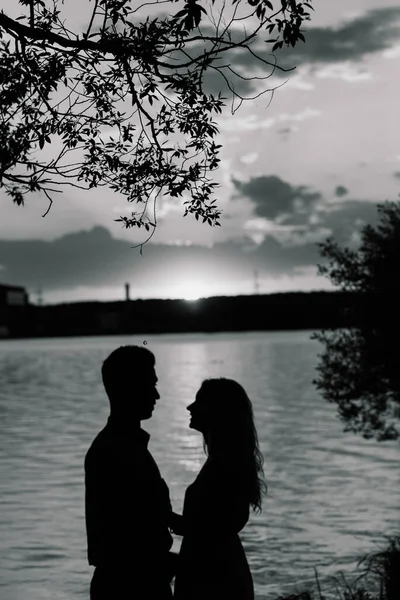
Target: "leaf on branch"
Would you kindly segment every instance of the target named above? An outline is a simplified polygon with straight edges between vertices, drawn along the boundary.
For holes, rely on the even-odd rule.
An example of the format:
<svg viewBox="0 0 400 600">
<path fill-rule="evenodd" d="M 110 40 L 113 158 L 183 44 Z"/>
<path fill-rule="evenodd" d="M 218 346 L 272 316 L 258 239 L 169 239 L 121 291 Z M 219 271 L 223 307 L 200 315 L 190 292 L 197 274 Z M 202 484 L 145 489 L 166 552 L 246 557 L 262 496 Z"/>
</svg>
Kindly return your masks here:
<svg viewBox="0 0 400 600">
<path fill-rule="evenodd" d="M 281 49 L 283 45 L 283 41 L 279 41 L 275 43 L 272 48 L 272 52 L 274 52 L 276 50 Z"/>
</svg>

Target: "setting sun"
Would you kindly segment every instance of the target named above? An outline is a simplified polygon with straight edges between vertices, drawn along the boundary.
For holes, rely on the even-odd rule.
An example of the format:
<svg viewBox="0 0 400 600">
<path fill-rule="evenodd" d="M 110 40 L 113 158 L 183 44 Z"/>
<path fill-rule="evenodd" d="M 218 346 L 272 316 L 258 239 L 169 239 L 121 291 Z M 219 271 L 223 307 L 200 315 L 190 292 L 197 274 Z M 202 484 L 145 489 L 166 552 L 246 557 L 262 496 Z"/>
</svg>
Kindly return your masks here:
<svg viewBox="0 0 400 600">
<path fill-rule="evenodd" d="M 176 296 L 187 301 L 195 301 L 200 299 L 200 298 L 208 296 L 206 287 L 203 283 L 199 282 L 186 282 L 178 287 L 176 290 Z"/>
</svg>

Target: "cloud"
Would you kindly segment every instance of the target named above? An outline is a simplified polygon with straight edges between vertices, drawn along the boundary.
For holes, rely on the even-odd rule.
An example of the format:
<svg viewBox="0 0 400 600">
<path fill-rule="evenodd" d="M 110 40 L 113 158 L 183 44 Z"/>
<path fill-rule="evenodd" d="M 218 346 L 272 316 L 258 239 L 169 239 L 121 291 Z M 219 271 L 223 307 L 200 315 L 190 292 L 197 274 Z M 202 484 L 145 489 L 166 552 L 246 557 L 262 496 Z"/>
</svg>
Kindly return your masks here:
<svg viewBox="0 0 400 600">
<path fill-rule="evenodd" d="M 251 164 L 255 162 L 258 158 L 258 156 L 259 156 L 257 152 L 253 152 L 248 154 L 247 154 L 240 157 L 240 161 L 245 164 Z"/>
<path fill-rule="evenodd" d="M 291 127 L 284 127 L 280 129 L 276 132 L 280 135 L 285 136 L 285 139 L 293 130 L 293 128 Z"/>
<path fill-rule="evenodd" d="M 397 44 L 388 49 L 384 51 L 383 55 L 385 59 L 391 60 L 392 59 L 396 59 L 400 57 L 400 44 Z"/>
<path fill-rule="evenodd" d="M 0 262 L 5 267 L 3 283 L 23 285 L 33 292 L 41 286 L 45 296 L 56 290 L 66 290 L 70 298 L 72 289 L 106 288 L 123 290 L 124 282 L 131 282 L 131 297 L 152 295 L 156 297 L 173 287 L 174 282 L 189 280 L 194 277 L 208 281 L 210 285 L 214 282 L 220 282 L 225 277 L 234 279 L 236 272 L 247 273 L 249 269 L 248 260 L 241 244 L 232 242 L 211 248 L 205 246 L 169 244 L 146 244 L 141 255 L 138 248 L 133 248 L 133 243 L 112 237 L 107 229 L 98 226 L 90 230 L 67 234 L 52 241 L 34 240 L 0 240 Z M 91 298 L 96 298 L 95 292 Z"/>
<path fill-rule="evenodd" d="M 394 172 L 393 175 L 396 179 L 400 179 L 400 171 L 396 171 L 398 172 Z"/>
<path fill-rule="evenodd" d="M 219 125 L 220 130 L 227 132 L 258 131 L 265 129 L 269 129 L 281 123 L 299 123 L 309 119 L 315 118 L 321 116 L 321 111 L 308 107 L 297 113 L 282 113 L 275 116 L 260 120 L 255 114 L 249 114 L 236 120 L 226 117 L 221 119 Z M 290 129 L 293 131 L 297 126 L 292 125 Z"/>
<path fill-rule="evenodd" d="M 224 69 L 216 70 L 218 69 L 210 68 L 203 73 L 203 88 L 206 93 L 217 95 L 220 93 L 225 97 L 230 97 L 233 91 L 240 96 L 247 97 L 251 97 L 257 86 L 257 80 L 244 79 L 238 74 L 233 73 Z"/>
<path fill-rule="evenodd" d="M 248 52 L 248 50 L 231 50 L 218 56 L 210 54 L 213 60 L 212 64 L 207 66 L 202 73 L 202 78 L 203 88 L 205 92 L 215 94 L 221 93 L 226 97 L 230 97 L 233 89 L 240 96 L 247 97 L 251 96 L 258 84 L 257 80 L 247 76 L 247 74 L 235 69 L 235 57 L 238 52 Z M 215 48 L 215 44 L 210 40 L 217 35 L 215 26 L 209 23 L 203 23 L 201 29 L 201 35 L 205 38 L 211 38 L 186 44 L 184 49 L 180 50 L 172 50 L 168 55 L 167 63 L 174 66 L 183 68 L 190 67 L 190 61 L 201 61 L 205 52 L 212 52 Z M 231 42 L 238 42 L 245 36 L 238 31 L 234 30 L 231 33 Z"/>
<path fill-rule="evenodd" d="M 365 81 L 369 81 L 373 76 L 365 69 L 361 69 L 352 65 L 350 61 L 345 62 L 326 65 L 318 70 L 317 77 L 323 79 L 340 79 L 349 83 Z"/>
<path fill-rule="evenodd" d="M 207 290 L 215 290 L 216 294 L 233 293 L 248 293 L 252 291 L 254 269 L 258 269 L 262 277 L 293 277 L 299 268 L 315 265 L 318 258 L 318 250 L 314 243 L 305 242 L 298 247 L 283 244 L 272 235 L 263 235 L 262 243 L 258 246 L 248 237 L 217 244 L 211 248 L 202 246 L 147 244 L 144 248 L 143 256 L 128 242 L 113 238 L 105 228 L 96 227 L 88 231 L 81 231 L 63 236 L 52 241 L 32 240 L 0 240 L 0 261 L 6 268 L 1 282 L 25 286 L 34 299 L 38 289 L 41 289 L 45 302 L 60 302 L 78 299 L 124 299 L 124 283 L 129 281 L 131 298 L 142 297 L 173 297 L 176 290 L 192 281 L 198 282 Z"/>
<path fill-rule="evenodd" d="M 341 244 L 355 244 L 359 238 L 359 233 L 363 226 L 368 223 L 374 225 L 378 222 L 377 203 L 359 200 L 343 199 L 341 202 L 320 206 L 319 218 L 321 225 L 331 231 L 331 235 Z"/>
<path fill-rule="evenodd" d="M 253 254 L 253 258 L 258 268 L 270 275 L 294 274 L 298 269 L 317 264 L 321 261 L 318 248 L 315 242 L 308 242 L 297 246 L 293 245 L 284 245 L 273 236 L 268 234 L 264 240 L 256 249 Z"/>
<path fill-rule="evenodd" d="M 297 44 L 295 48 L 283 48 L 277 55 L 279 64 L 286 68 L 308 64 L 334 63 L 351 61 L 352 62 L 360 62 L 366 55 L 386 50 L 398 43 L 400 28 L 400 7 L 385 7 L 370 11 L 351 20 L 344 22 L 337 27 L 309 27 L 305 32 L 306 42 Z M 246 67 L 255 68 L 258 62 L 248 53 L 240 53 L 235 56 L 235 64 Z M 264 59 L 270 59 L 271 55 L 259 48 L 252 48 Z M 276 76 L 287 77 L 288 73 L 278 70 L 274 72 Z"/>
<path fill-rule="evenodd" d="M 342 197 L 348 194 L 348 190 L 345 186 L 341 185 L 338 185 L 335 189 L 335 196 L 338 197 Z"/>
<path fill-rule="evenodd" d="M 269 236 L 285 247 L 299 246 L 320 242 L 332 235 L 340 244 L 355 244 L 359 238 L 359 232 L 366 223 L 377 224 L 377 202 L 366 201 L 348 198 L 349 191 L 345 186 L 338 184 L 335 189 L 335 197 L 327 201 L 319 191 L 303 186 L 294 186 L 276 176 L 258 176 L 246 182 L 232 180 L 239 195 L 249 198 L 254 208 L 254 218 L 248 219 L 244 225 L 244 230 L 255 243 L 259 244 Z"/>
<path fill-rule="evenodd" d="M 240 48 L 226 52 L 210 67 L 206 69 L 203 75 L 204 88 L 206 92 L 216 94 L 220 92 L 227 98 L 231 98 L 232 93 L 229 87 L 233 88 L 239 96 L 250 97 L 261 87 L 268 88 L 267 79 L 272 76 L 293 80 L 298 80 L 292 77 L 294 68 L 304 65 L 327 65 L 317 74 L 324 78 L 340 78 L 349 82 L 367 81 L 370 76 L 368 72 L 354 67 L 354 63 L 358 63 L 369 54 L 385 51 L 387 56 L 398 44 L 400 29 L 400 7 L 383 7 L 371 11 L 346 21 L 335 27 L 310 27 L 305 30 L 306 42 L 297 44 L 294 48 L 282 48 L 275 56 L 270 53 L 270 44 L 259 41 L 252 46 L 252 52 Z M 185 54 L 176 51 L 171 53 L 169 62 L 185 64 L 189 58 L 200 57 L 205 51 L 213 49 L 210 41 L 191 43 L 185 50 Z M 202 30 L 204 36 L 215 36 L 215 28 L 204 23 Z M 239 30 L 233 32 L 233 40 L 238 42 L 243 36 Z M 280 68 L 274 69 L 275 59 Z M 260 85 L 260 79 L 264 79 L 264 85 Z M 306 86 L 311 85 L 305 81 Z"/>
<path fill-rule="evenodd" d="M 367 223 L 376 224 L 378 216 L 376 202 L 350 199 L 344 196 L 339 200 L 328 202 L 322 200 L 314 205 L 310 205 L 308 211 L 288 213 L 280 220 L 280 224 L 286 228 L 284 234 L 278 233 L 279 239 L 284 242 L 292 244 L 301 244 L 307 241 L 314 240 L 318 242 L 332 235 L 340 244 L 349 245 L 354 244 L 363 226 Z"/>
<path fill-rule="evenodd" d="M 268 232 L 254 251 L 254 258 L 259 267 L 273 274 L 295 274 L 298 269 L 313 266 L 322 262 L 319 250 L 318 244 L 332 235 L 341 245 L 358 246 L 360 239 L 360 231 L 365 224 L 376 225 L 378 219 L 377 204 L 373 202 L 350 200 L 345 200 L 341 202 L 329 205 L 323 204 L 318 205 L 319 223 L 316 225 L 310 225 L 306 223 L 306 215 L 304 215 L 303 225 L 299 225 L 299 217 L 295 226 L 288 222 L 275 228 L 271 227 L 264 230 Z M 263 230 L 261 223 L 258 223 L 258 230 L 261 234 Z"/>
<path fill-rule="evenodd" d="M 281 216 L 286 214 L 304 210 L 309 210 L 309 207 L 322 198 L 321 194 L 310 190 L 304 186 L 293 186 L 274 175 L 272 176 L 261 176 L 253 178 L 246 182 L 243 182 L 232 179 L 235 187 L 239 194 L 250 199 L 255 208 L 255 215 L 273 220 Z"/>
<path fill-rule="evenodd" d="M 59 301 L 83 298 L 90 299 L 124 298 L 124 282 L 131 283 L 131 297 L 162 297 L 174 295 L 174 290 L 184 283 L 196 280 L 207 290 L 214 290 L 218 294 L 247 292 L 251 291 L 253 269 L 257 269 L 267 277 L 295 277 L 299 270 L 321 263 L 317 243 L 332 235 L 342 244 L 356 243 L 359 238 L 359 231 L 365 223 L 377 223 L 376 203 L 343 198 L 339 201 L 324 202 L 319 193 L 302 186 L 296 188 L 275 177 L 263 177 L 241 185 L 248 186 L 252 183 L 256 195 L 263 186 L 257 187 L 263 179 L 279 196 L 273 196 L 270 206 L 263 196 L 258 197 L 256 207 L 263 213 L 279 215 L 276 221 L 259 215 L 248 220 L 240 238 L 216 244 L 212 247 L 188 244 L 178 239 L 172 244 L 146 244 L 142 257 L 132 242 L 114 238 L 107 229 L 100 227 L 68 234 L 51 241 L 35 240 L 0 240 L 1 283 L 24 285 L 32 295 L 41 287 L 46 301 Z M 305 210 L 300 213 L 295 203 L 302 197 L 306 197 Z"/>
<path fill-rule="evenodd" d="M 274 221 L 263 218 L 256 218 L 258 217 L 247 220 L 242 227 L 246 233 L 250 238 L 257 245 L 261 244 L 268 235 L 270 235 L 276 239 L 284 239 L 286 235 L 290 234 L 296 227 L 289 225 L 281 225 Z"/>
<path fill-rule="evenodd" d="M 398 42 L 400 29 L 400 7 L 384 7 L 373 10 L 342 23 L 336 27 L 305 27 L 305 43 L 300 42 L 293 48 L 283 48 L 274 55 L 270 53 L 271 44 L 264 43 L 264 35 L 260 35 L 257 42 L 252 45 L 251 52 L 247 49 L 239 47 L 233 50 L 224 52 L 203 73 L 204 90 L 208 93 L 218 94 L 220 91 L 229 100 L 232 95 L 231 86 L 239 96 L 252 97 L 261 87 L 268 88 L 268 78 L 272 76 L 293 80 L 294 68 L 304 65 L 330 63 L 350 63 L 359 62 L 368 54 L 385 51 L 387 56 L 392 56 Z M 168 56 L 167 62 L 176 66 L 189 64 L 190 59 L 200 58 L 206 51 L 210 51 L 215 47 L 211 41 L 203 40 L 188 44 L 183 51 L 173 50 Z M 343 66 L 333 67 L 321 72 L 320 77 L 338 77 L 348 81 L 362 81 L 368 79 L 369 73 L 355 70 L 348 64 Z M 204 37 L 215 37 L 215 24 L 204 22 L 201 29 Z M 232 42 L 238 42 L 245 37 L 245 31 L 235 27 L 231 32 Z M 309 89 L 311 83 L 303 81 L 302 85 Z M 283 69 L 274 68 L 275 62 Z M 297 81 L 294 85 L 300 85 Z"/>
</svg>

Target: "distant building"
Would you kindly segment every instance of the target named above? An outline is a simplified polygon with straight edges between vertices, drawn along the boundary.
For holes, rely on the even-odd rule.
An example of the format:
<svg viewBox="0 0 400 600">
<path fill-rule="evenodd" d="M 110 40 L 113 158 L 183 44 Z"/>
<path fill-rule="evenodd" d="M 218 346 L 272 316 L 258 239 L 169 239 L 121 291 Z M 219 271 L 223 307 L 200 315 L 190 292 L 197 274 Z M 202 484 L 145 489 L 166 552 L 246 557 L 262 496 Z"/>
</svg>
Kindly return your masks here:
<svg viewBox="0 0 400 600">
<path fill-rule="evenodd" d="M 24 287 L 0 284 L 0 337 L 7 337 L 15 335 L 19 335 L 24 333 L 25 326 L 29 301 L 28 295 Z"/>
</svg>

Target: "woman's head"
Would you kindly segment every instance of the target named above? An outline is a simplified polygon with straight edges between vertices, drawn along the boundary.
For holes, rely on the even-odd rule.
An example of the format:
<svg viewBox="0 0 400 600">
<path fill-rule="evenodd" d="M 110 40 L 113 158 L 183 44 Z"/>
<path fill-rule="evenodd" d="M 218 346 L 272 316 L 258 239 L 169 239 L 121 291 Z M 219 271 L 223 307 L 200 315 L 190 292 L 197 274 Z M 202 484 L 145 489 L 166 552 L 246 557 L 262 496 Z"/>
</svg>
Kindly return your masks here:
<svg viewBox="0 0 400 600">
<path fill-rule="evenodd" d="M 261 508 L 261 498 L 266 489 L 263 468 L 263 458 L 259 449 L 251 401 L 242 386 L 230 378 L 205 379 L 196 395 L 196 401 L 187 407 L 191 415 L 190 427 L 199 431 L 203 434 L 206 451 L 212 457 L 218 457 L 239 468 L 245 476 L 249 490 L 249 500 L 254 508 Z"/>
<path fill-rule="evenodd" d="M 187 407 L 191 415 L 190 427 L 199 431 L 205 436 L 206 440 L 210 437 L 210 433 L 214 431 L 218 432 L 220 438 L 232 433 L 232 430 L 237 430 L 244 429 L 244 421 L 248 422 L 253 420 L 252 408 L 251 403 L 243 387 L 237 382 L 233 380 L 224 378 L 218 378 L 216 379 L 208 379 L 203 382 L 196 395 L 195 402 Z"/>
</svg>

